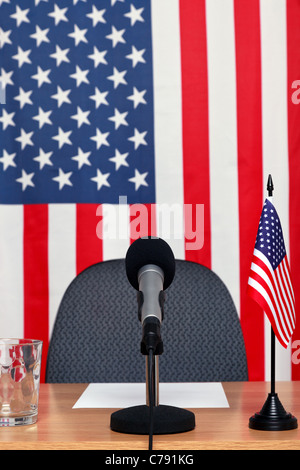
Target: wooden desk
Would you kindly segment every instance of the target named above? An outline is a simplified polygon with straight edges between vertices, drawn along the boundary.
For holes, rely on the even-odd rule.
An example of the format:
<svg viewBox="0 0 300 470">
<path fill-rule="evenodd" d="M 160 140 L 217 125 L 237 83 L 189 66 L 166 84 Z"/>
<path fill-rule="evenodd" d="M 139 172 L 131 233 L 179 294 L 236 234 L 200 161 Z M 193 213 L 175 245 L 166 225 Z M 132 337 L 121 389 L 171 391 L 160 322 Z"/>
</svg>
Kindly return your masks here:
<svg viewBox="0 0 300 470">
<path fill-rule="evenodd" d="M 41 384 L 38 421 L 34 425 L 15 427 L 0 427 L 0 449 L 95 449 L 118 450 L 148 450 L 148 436 L 120 434 L 110 430 L 110 415 L 113 410 L 95 409 L 71 409 L 74 404 L 85 389 L 86 384 Z M 249 429 L 248 425 L 249 417 L 255 412 L 259 411 L 265 400 L 269 391 L 269 384 L 263 382 L 223 383 L 230 408 L 216 409 L 194 409 L 196 420 L 196 428 L 192 431 L 180 434 L 154 436 L 153 445 L 153 452 L 163 449 L 171 450 L 224 449 L 300 449 L 300 430 L 263 432 Z M 278 382 L 275 387 L 284 408 L 296 416 L 300 425 L 300 382 Z"/>
</svg>

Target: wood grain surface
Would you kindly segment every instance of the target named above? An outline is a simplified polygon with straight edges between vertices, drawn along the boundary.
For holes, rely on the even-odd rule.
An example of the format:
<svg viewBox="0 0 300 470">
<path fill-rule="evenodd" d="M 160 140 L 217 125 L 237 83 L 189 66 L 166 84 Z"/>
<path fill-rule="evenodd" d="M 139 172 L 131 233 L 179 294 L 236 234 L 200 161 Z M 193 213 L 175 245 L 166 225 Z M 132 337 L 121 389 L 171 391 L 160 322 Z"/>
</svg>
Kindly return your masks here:
<svg viewBox="0 0 300 470">
<path fill-rule="evenodd" d="M 132 435 L 113 432 L 110 428 L 110 416 L 114 409 L 72 409 L 72 407 L 85 389 L 88 384 L 41 384 L 40 392 L 38 422 L 32 425 L 13 427 L 0 427 L 0 450 L 7 449 L 23 449 L 27 450 L 46 449 L 60 450 L 69 449 L 148 450 L 148 435 Z M 288 431 L 258 431 L 249 429 L 248 423 L 250 416 L 261 409 L 269 391 L 269 384 L 265 382 L 228 382 L 223 385 L 230 407 L 226 408 L 202 409 L 193 409 L 196 419 L 196 426 L 194 430 L 185 433 L 154 436 L 153 449 L 158 450 L 166 449 L 171 450 L 183 449 L 188 450 L 205 449 L 209 450 L 236 449 L 300 449 L 300 433 L 299 429 Z M 280 382 L 276 384 L 276 390 L 285 409 L 300 419 L 300 382 Z"/>
</svg>

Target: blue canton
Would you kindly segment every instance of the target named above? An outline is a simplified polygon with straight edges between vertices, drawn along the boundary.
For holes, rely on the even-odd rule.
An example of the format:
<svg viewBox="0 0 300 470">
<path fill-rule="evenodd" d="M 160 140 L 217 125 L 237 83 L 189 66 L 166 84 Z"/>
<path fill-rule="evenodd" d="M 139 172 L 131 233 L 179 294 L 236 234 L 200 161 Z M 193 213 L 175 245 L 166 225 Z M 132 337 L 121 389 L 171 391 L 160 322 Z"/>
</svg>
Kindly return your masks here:
<svg viewBox="0 0 300 470">
<path fill-rule="evenodd" d="M 46 0 L 0 0 L 0 82 L 5 94 L 1 94 L 0 115 L 0 204 L 62 203 L 119 203 L 119 196 L 126 196 L 128 203 L 155 203 L 155 191 L 153 87 L 150 2 L 115 0 L 58 0 L 54 2 Z"/>
<path fill-rule="evenodd" d="M 286 252 L 281 224 L 277 213 L 272 203 L 266 198 L 263 208 L 259 224 L 258 234 L 256 239 L 255 248 L 265 255 L 272 266 L 273 270 L 275 270 L 285 256 Z"/>
</svg>

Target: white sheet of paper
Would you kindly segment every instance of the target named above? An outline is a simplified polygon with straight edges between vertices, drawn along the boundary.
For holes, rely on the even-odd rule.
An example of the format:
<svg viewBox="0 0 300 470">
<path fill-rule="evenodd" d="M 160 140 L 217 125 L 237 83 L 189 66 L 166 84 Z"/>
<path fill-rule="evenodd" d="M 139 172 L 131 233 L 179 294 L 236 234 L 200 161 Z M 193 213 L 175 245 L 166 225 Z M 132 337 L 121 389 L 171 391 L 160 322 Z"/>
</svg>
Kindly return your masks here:
<svg viewBox="0 0 300 470">
<path fill-rule="evenodd" d="M 174 406 L 185 408 L 227 408 L 229 406 L 222 384 L 213 382 L 207 382 L 203 383 L 159 383 L 159 404 Z M 146 404 L 146 387 L 145 383 L 93 383 L 88 385 L 83 393 L 72 408 L 122 408 Z"/>
</svg>

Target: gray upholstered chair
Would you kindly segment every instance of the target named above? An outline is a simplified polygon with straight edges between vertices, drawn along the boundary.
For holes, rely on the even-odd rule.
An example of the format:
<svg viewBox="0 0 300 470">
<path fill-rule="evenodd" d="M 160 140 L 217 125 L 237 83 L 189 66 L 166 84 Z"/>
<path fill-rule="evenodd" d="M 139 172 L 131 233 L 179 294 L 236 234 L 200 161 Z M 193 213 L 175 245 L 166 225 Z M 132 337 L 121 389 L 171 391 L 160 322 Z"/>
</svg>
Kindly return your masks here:
<svg viewBox="0 0 300 470">
<path fill-rule="evenodd" d="M 145 358 L 140 351 L 142 328 L 138 319 L 136 293 L 127 280 L 124 260 L 112 260 L 90 266 L 76 277 L 66 291 L 58 311 L 49 348 L 47 360 L 46 383 L 136 382 L 145 382 Z M 216 274 L 204 266 L 188 261 L 176 260 L 176 271 L 174 281 L 166 291 L 166 298 L 161 333 L 165 352 L 159 357 L 159 382 L 169 382 L 242 381 L 247 380 L 247 364 L 243 337 L 237 312 L 227 288 Z"/>
</svg>

